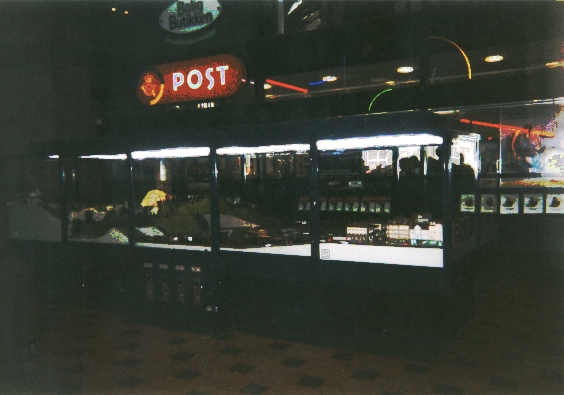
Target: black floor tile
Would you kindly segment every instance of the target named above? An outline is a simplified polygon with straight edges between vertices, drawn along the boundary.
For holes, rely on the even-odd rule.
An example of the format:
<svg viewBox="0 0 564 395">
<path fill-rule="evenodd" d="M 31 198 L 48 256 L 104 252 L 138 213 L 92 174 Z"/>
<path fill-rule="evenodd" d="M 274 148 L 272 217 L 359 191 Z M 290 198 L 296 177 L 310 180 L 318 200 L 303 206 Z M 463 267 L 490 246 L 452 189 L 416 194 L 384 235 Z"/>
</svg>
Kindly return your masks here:
<svg viewBox="0 0 564 395">
<path fill-rule="evenodd" d="M 202 373 L 198 371 L 187 369 L 180 372 L 174 376 L 176 378 L 188 381 L 192 380 L 202 375 Z"/>
<path fill-rule="evenodd" d="M 251 395 L 260 395 L 269 389 L 270 387 L 254 383 L 249 383 L 238 392 Z"/>
<path fill-rule="evenodd" d="M 56 389 L 56 393 L 62 395 L 69 395 L 73 394 L 84 393 L 84 389 L 81 385 L 77 383 L 70 382 L 62 385 Z"/>
<path fill-rule="evenodd" d="M 291 344 L 289 343 L 278 342 L 274 342 L 267 347 L 278 350 L 285 350 L 290 347 L 291 347 Z"/>
<path fill-rule="evenodd" d="M 243 352 L 243 349 L 239 348 L 232 347 L 228 347 L 221 350 L 220 351 L 221 354 L 234 355 L 232 356 L 238 355 Z"/>
<path fill-rule="evenodd" d="M 72 364 L 62 369 L 62 372 L 66 374 L 75 374 L 85 370 L 87 366 L 83 364 L 77 363 L 73 364 Z"/>
<path fill-rule="evenodd" d="M 121 360 L 116 363 L 116 365 L 125 367 L 130 368 L 137 365 L 142 362 L 143 362 L 143 360 L 135 358 L 126 358 L 122 360 Z"/>
<path fill-rule="evenodd" d="M 178 361 L 186 361 L 194 357 L 197 354 L 182 352 L 175 354 L 174 355 L 170 357 L 170 359 Z"/>
<path fill-rule="evenodd" d="M 424 374 L 428 372 L 429 368 L 428 366 L 415 364 L 409 364 L 405 366 L 404 371 L 412 372 L 413 373 Z"/>
<path fill-rule="evenodd" d="M 463 394 L 464 390 L 464 389 L 459 387 L 445 384 L 438 384 L 435 388 L 434 392 L 435 394 L 448 395 L 456 395 Z"/>
<path fill-rule="evenodd" d="M 478 367 L 479 363 L 478 361 L 473 359 L 467 358 L 456 358 L 455 360 L 455 364 L 462 367 L 466 367 L 473 368 Z"/>
<path fill-rule="evenodd" d="M 302 359 L 298 358 L 288 357 L 290 358 L 287 358 L 283 361 L 280 363 L 283 365 L 293 367 L 301 367 L 307 360 Z"/>
<path fill-rule="evenodd" d="M 128 337 L 130 337 L 132 336 L 140 333 L 140 331 L 135 329 L 129 329 L 120 333 L 120 335 Z"/>
<path fill-rule="evenodd" d="M 562 383 L 564 383 L 564 373 L 560 372 L 556 372 L 544 371 L 546 372 L 541 372 L 540 377 L 544 380 L 557 382 Z"/>
<path fill-rule="evenodd" d="M 488 384 L 491 386 L 499 387 L 507 389 L 514 389 L 516 386 L 516 382 L 515 380 L 511 380 L 500 377 L 493 377 L 489 380 Z"/>
<path fill-rule="evenodd" d="M 468 341 L 469 343 L 477 345 L 485 345 L 489 344 L 489 342 L 488 340 L 483 338 L 479 338 L 473 337 L 474 338 L 469 338 Z"/>
<path fill-rule="evenodd" d="M 300 386 L 315 388 L 321 387 L 325 382 L 326 380 L 321 378 L 309 376 L 305 376 L 299 381 L 296 384 Z"/>
<path fill-rule="evenodd" d="M 172 345 L 181 345 L 185 343 L 189 342 L 189 340 L 188 338 L 184 338 L 176 337 L 167 341 L 166 343 Z"/>
<path fill-rule="evenodd" d="M 228 333 L 223 333 L 216 336 L 215 337 L 216 339 L 223 340 L 228 340 L 232 338 L 233 338 L 234 335 L 232 333 L 226 332 Z"/>
<path fill-rule="evenodd" d="M 233 372 L 244 374 L 246 374 L 253 370 L 256 367 L 253 365 L 251 365 L 243 363 L 238 363 L 234 365 L 229 369 L 229 370 Z"/>
<path fill-rule="evenodd" d="M 116 348 L 123 350 L 130 351 L 138 348 L 142 345 L 135 343 L 126 343 Z"/>
<path fill-rule="evenodd" d="M 78 348 L 79 349 L 74 349 L 67 352 L 66 355 L 77 357 L 80 357 L 92 351 L 90 349 Z"/>
<path fill-rule="evenodd" d="M 349 353 L 343 352 L 336 352 L 330 357 L 333 359 L 335 359 L 343 361 L 351 361 L 354 357 L 354 355 Z"/>
<path fill-rule="evenodd" d="M 83 334 L 75 337 L 74 340 L 82 342 L 84 342 L 92 339 L 96 336 L 87 334 Z"/>
<path fill-rule="evenodd" d="M 128 388 L 133 388 L 137 386 L 144 381 L 142 379 L 138 377 L 131 376 L 125 378 L 121 380 L 116 383 L 120 386 Z"/>
<path fill-rule="evenodd" d="M 373 381 L 377 378 L 378 374 L 376 372 L 359 369 L 354 372 L 351 376 L 351 378 L 359 379 L 362 380 Z"/>
</svg>

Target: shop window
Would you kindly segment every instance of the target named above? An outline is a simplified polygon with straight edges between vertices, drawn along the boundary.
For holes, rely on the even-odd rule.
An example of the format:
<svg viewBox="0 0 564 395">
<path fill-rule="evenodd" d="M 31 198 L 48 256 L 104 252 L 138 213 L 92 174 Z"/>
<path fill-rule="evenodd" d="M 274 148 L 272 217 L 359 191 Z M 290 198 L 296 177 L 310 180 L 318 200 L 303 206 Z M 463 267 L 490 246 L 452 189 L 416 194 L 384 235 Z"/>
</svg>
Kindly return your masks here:
<svg viewBox="0 0 564 395">
<path fill-rule="evenodd" d="M 11 173 L 5 177 L 11 181 L 12 186 L 5 189 L 12 193 L 7 204 L 6 210 L 8 227 L 8 237 L 14 239 L 50 241 L 61 241 L 61 233 L 60 190 L 60 175 L 59 162 L 57 158 L 34 159 L 19 159 L 13 158 L 10 164 Z"/>
<path fill-rule="evenodd" d="M 210 171 L 209 148 L 203 147 L 177 148 L 154 151 L 139 151 L 131 153 L 134 160 L 133 175 L 135 216 L 136 246 L 200 250 L 209 249 L 211 244 L 210 217 L 210 186 L 209 177 Z M 222 171 L 226 163 L 219 163 L 218 177 L 230 177 Z"/>
<path fill-rule="evenodd" d="M 311 256 L 310 215 L 309 145 L 281 145 L 258 147 L 234 147 L 218 149 L 218 162 L 223 164 L 218 173 L 218 180 L 220 203 L 220 246 L 222 250 L 258 253 Z"/>
<path fill-rule="evenodd" d="M 442 138 L 430 135 L 396 135 L 358 139 L 324 140 L 316 142 L 320 150 L 319 169 L 320 219 L 320 256 L 322 260 L 331 260 L 439 267 L 443 267 L 443 240 L 441 199 L 443 195 L 440 183 L 433 191 L 429 189 L 422 171 L 422 154 L 429 146 L 435 152 L 437 146 L 426 145 L 442 143 Z M 432 205 L 436 201 L 436 208 Z"/>
<path fill-rule="evenodd" d="M 129 242 L 128 235 L 128 217 L 127 213 L 128 201 L 128 168 L 125 154 L 118 155 L 91 155 L 78 158 L 72 161 L 72 177 L 67 177 L 67 189 L 69 232 L 69 240 L 74 241 L 125 244 Z"/>
</svg>

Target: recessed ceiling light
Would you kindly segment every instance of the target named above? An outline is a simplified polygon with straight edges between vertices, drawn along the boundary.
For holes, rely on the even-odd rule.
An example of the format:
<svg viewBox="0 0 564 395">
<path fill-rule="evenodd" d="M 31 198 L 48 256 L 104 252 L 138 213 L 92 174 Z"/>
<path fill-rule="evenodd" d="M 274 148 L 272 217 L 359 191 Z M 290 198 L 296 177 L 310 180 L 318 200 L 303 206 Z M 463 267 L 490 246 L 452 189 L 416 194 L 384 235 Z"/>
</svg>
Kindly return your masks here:
<svg viewBox="0 0 564 395">
<path fill-rule="evenodd" d="M 265 83 L 264 85 L 264 89 L 267 90 L 272 88 L 272 85 Z"/>
<path fill-rule="evenodd" d="M 123 12 L 126 14 L 128 14 L 128 11 Z"/>
<path fill-rule="evenodd" d="M 332 82 L 337 80 L 337 77 L 335 76 L 326 76 L 322 78 L 322 80 L 328 82 Z"/>
<path fill-rule="evenodd" d="M 114 12 L 116 11 L 116 8 L 113 8 L 111 9 L 113 13 Z"/>
<path fill-rule="evenodd" d="M 485 61 L 490 63 L 497 62 L 498 62 L 504 59 L 503 56 L 499 55 L 490 55 L 492 56 L 487 56 L 485 59 Z"/>
<path fill-rule="evenodd" d="M 395 85 L 395 81 L 387 81 L 384 83 L 391 86 Z"/>
<path fill-rule="evenodd" d="M 414 71 L 414 68 L 410 66 L 401 66 L 403 67 L 399 67 L 397 70 L 398 73 L 410 73 Z"/>
</svg>

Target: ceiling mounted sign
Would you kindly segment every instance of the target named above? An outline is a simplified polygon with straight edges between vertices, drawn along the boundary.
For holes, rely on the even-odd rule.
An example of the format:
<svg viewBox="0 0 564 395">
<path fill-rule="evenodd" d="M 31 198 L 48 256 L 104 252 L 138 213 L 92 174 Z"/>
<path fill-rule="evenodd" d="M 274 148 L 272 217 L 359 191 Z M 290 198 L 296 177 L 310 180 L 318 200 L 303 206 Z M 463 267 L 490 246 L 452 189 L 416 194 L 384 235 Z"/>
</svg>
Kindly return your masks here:
<svg viewBox="0 0 564 395">
<path fill-rule="evenodd" d="M 140 101 L 147 105 L 164 104 L 206 99 L 220 98 L 231 96 L 239 89 L 246 74 L 244 66 L 234 57 L 230 55 L 220 55 L 216 56 L 172 63 L 154 66 L 141 74 L 137 86 L 136 93 Z"/>
<path fill-rule="evenodd" d="M 221 6 L 217 0 L 203 0 L 201 1 L 177 1 L 165 9 L 160 16 L 159 21 L 162 28 L 172 33 L 178 33 L 183 34 L 195 32 L 213 23 L 219 15 L 221 11 Z"/>
</svg>

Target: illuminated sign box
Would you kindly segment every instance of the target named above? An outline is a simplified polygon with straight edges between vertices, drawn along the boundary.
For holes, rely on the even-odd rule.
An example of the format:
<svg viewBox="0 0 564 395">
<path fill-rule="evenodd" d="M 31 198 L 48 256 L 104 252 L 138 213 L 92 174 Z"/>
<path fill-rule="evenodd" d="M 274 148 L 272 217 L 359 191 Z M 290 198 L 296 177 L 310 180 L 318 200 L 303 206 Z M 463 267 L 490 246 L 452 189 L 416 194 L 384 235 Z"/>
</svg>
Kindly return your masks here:
<svg viewBox="0 0 564 395">
<path fill-rule="evenodd" d="M 165 64 L 155 66 L 142 73 L 138 81 L 136 93 L 140 101 L 147 105 L 165 104 L 199 100 L 206 100 L 231 96 L 239 89 L 246 74 L 244 66 L 234 57 L 230 55 L 220 55 L 216 56 Z"/>
</svg>

